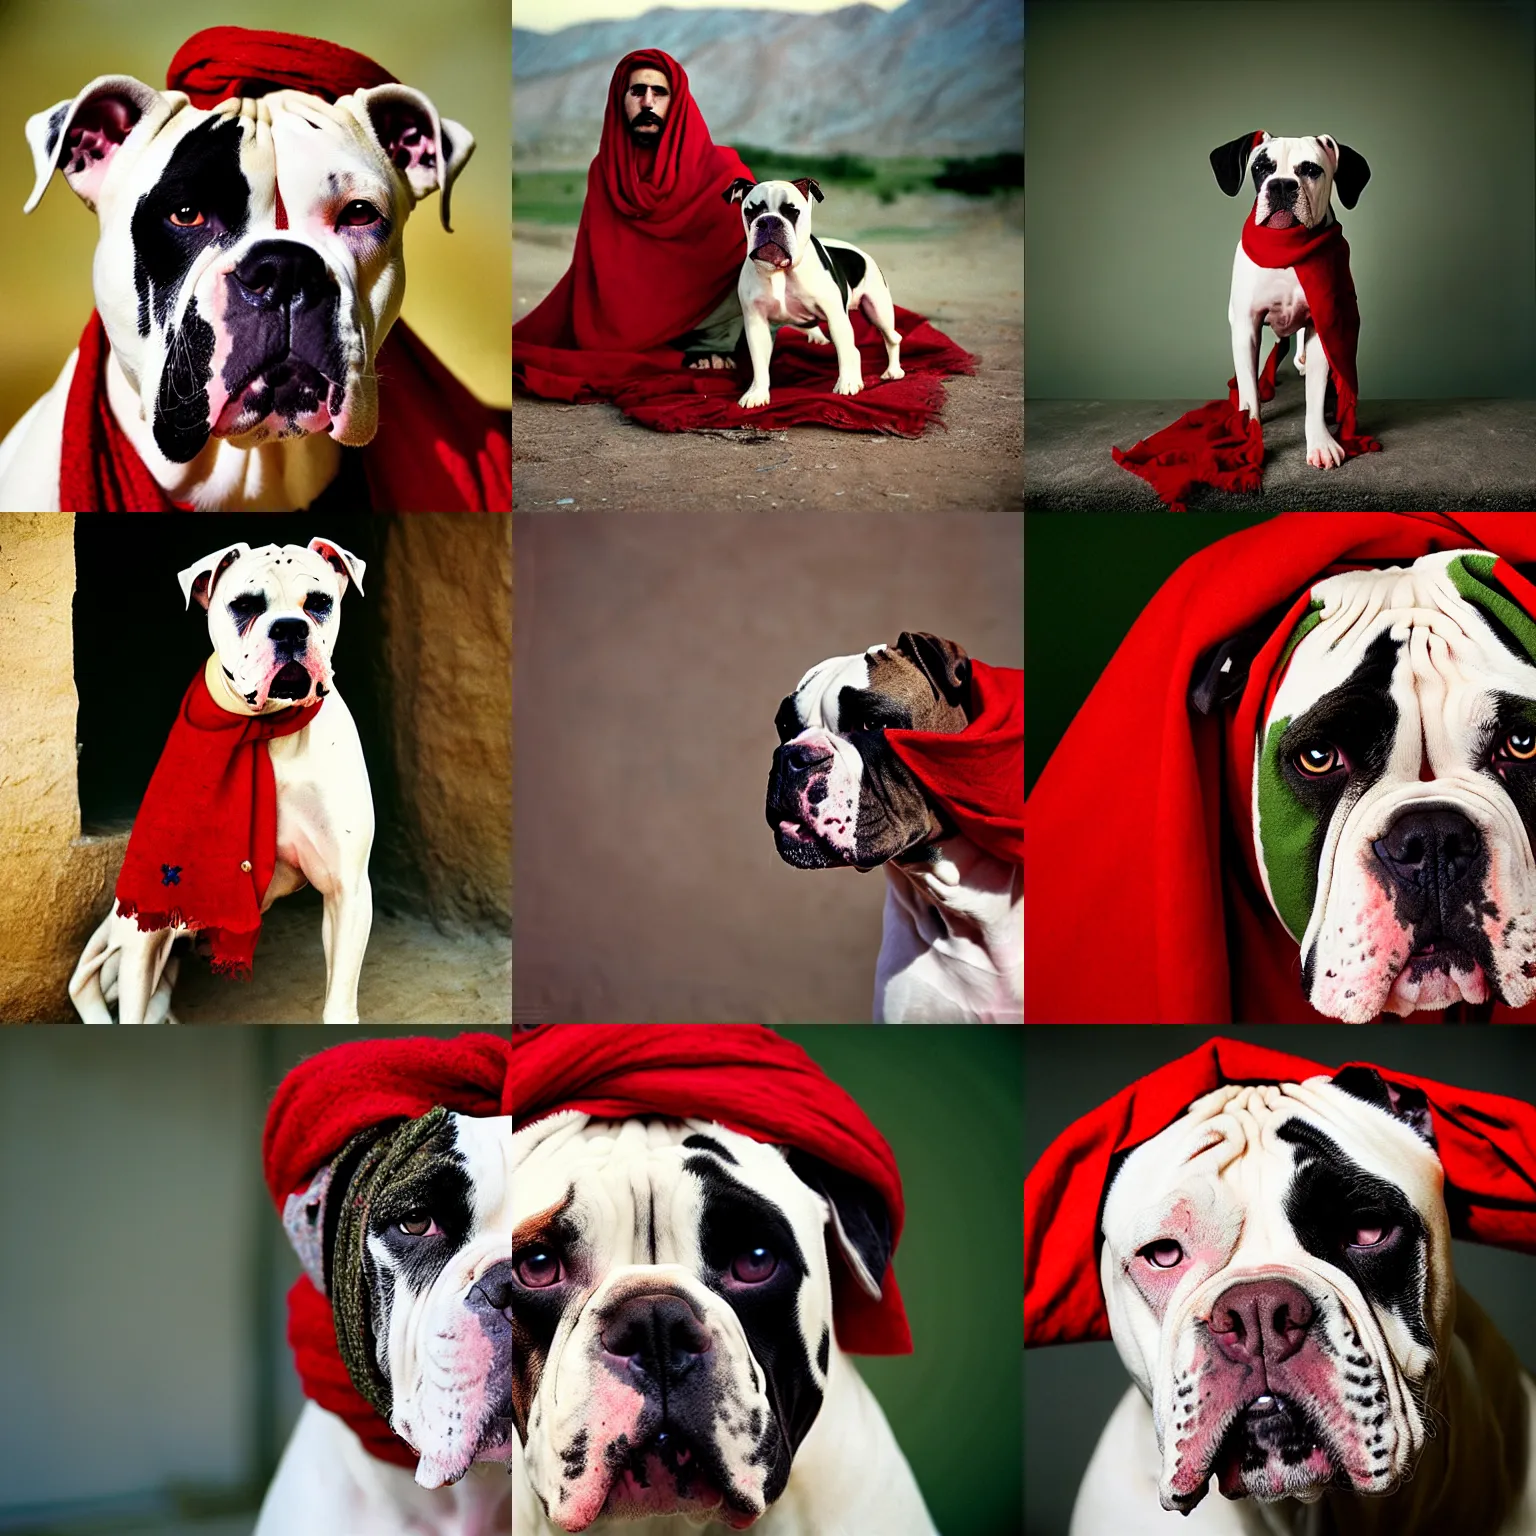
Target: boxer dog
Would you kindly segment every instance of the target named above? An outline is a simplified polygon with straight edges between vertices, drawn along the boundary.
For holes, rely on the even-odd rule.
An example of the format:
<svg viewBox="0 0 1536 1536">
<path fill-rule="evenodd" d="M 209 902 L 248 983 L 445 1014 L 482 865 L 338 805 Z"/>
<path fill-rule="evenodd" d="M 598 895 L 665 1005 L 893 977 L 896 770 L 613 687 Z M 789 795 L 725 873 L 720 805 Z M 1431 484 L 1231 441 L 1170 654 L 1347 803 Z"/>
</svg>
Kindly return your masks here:
<svg viewBox="0 0 1536 1536">
<path fill-rule="evenodd" d="M 772 758 L 765 813 L 782 860 L 800 869 L 884 867 L 886 879 L 882 945 L 875 967 L 874 1022 L 1022 1022 L 1022 867 L 996 858 L 954 830 L 882 736 L 887 727 L 939 732 L 961 732 L 968 722 L 962 705 L 968 656 L 957 643 L 928 634 L 902 632 L 894 647 L 878 643 L 861 655 L 833 657 L 812 668 L 780 705 L 775 723 L 781 741 Z"/>
<path fill-rule="evenodd" d="M 368 774 L 356 726 L 333 682 L 331 655 L 339 630 L 341 598 L 351 583 L 361 592 L 365 562 L 329 540 L 315 538 L 307 547 L 270 545 L 254 550 L 242 542 L 214 551 L 178 574 L 185 603 L 204 607 L 215 651 L 203 674 L 216 703 L 233 714 L 260 715 L 324 699 L 324 706 L 306 727 L 267 742 L 275 779 L 277 806 L 277 864 L 261 910 L 309 882 L 324 896 L 323 940 L 327 965 L 324 1023 L 357 1022 L 357 985 L 373 917 L 368 862 L 375 828 Z M 179 964 L 171 949 L 187 928 L 141 931 L 135 918 L 118 916 L 115 903 L 86 945 L 68 988 L 77 1011 L 86 1023 L 110 1023 L 115 1002 L 120 1023 L 175 1022 L 169 1006 Z"/>
<path fill-rule="evenodd" d="M 893 302 L 887 283 L 869 254 L 846 242 L 819 239 L 811 233 L 811 200 L 823 201 L 823 193 L 814 179 L 752 183 L 740 177 L 722 194 L 726 202 L 741 203 L 748 251 L 738 283 L 746 341 L 753 368 L 752 384 L 737 403 L 748 410 L 770 403 L 769 369 L 775 327 L 784 323 L 805 328 L 808 340 L 834 346 L 839 367 L 833 393 L 854 395 L 863 389 L 861 362 L 848 312 L 858 307 L 885 340 L 889 364 L 881 379 L 903 378 L 899 360 L 901 336 L 895 331 Z"/>
<path fill-rule="evenodd" d="M 1337 222 L 1330 203 L 1335 187 L 1344 206 L 1353 209 L 1371 174 L 1364 157 L 1326 134 L 1277 139 L 1266 132 L 1256 149 L 1249 134 L 1211 151 L 1210 159 L 1221 191 L 1235 197 L 1243 187 L 1246 168 L 1257 191 L 1254 223 L 1271 228 L 1322 228 Z M 1256 265 L 1238 243 L 1228 306 L 1239 407 L 1259 421 L 1258 364 L 1262 327 L 1267 324 L 1277 337 L 1296 336 L 1295 367 L 1305 376 L 1307 463 L 1330 470 L 1345 462 L 1344 450 L 1328 430 L 1324 416 L 1329 367 L 1320 336 L 1308 333 L 1309 309 L 1294 267 L 1271 269 Z"/>
<path fill-rule="evenodd" d="M 1301 987 L 1318 1013 L 1352 1023 L 1460 1005 L 1521 1007 L 1536 995 L 1536 662 L 1517 633 L 1520 624 L 1535 644 L 1536 630 L 1488 585 L 1496 556 L 1460 550 L 1425 555 L 1409 566 L 1346 572 L 1315 583 L 1308 612 L 1298 626 L 1286 672 L 1262 722 L 1255 750 L 1252 821 L 1259 868 L 1271 905 L 1301 949 Z"/>
<path fill-rule="evenodd" d="M 332 1303 L 337 1339 L 353 1383 L 420 1459 L 415 1473 L 372 1456 L 341 1417 L 307 1401 L 264 1500 L 254 1536 L 504 1536 L 510 1521 L 507 1463 L 512 1453 L 511 1117 L 472 1118 L 438 1107 L 422 1117 L 362 1131 L 287 1204 L 284 1225 L 310 1279 Z"/>
<path fill-rule="evenodd" d="M 891 1250 L 890 1224 L 882 1203 L 867 1187 L 796 1151 L 788 1153 L 704 1120 L 599 1120 L 568 1110 L 523 1128 L 513 1135 L 512 1315 L 519 1346 L 511 1362 L 513 1529 L 521 1536 L 582 1532 L 663 1536 L 752 1528 L 766 1536 L 936 1536 L 920 1492 L 879 1406 L 833 1338 L 828 1245 L 835 1244 L 861 1287 L 878 1298 Z"/>
<path fill-rule="evenodd" d="M 306 92 L 284 90 L 199 110 L 179 91 L 159 91 L 132 77 L 110 74 L 27 121 L 37 177 L 25 211 L 37 206 L 55 170 L 101 221 L 94 263 L 95 302 L 112 348 L 106 371 L 107 404 L 136 451 L 169 497 L 196 510 L 294 510 L 307 508 L 339 472 L 341 445 L 366 445 L 378 426 L 375 355 L 398 314 L 404 290 L 402 228 L 414 204 L 436 189 L 447 228 L 450 190 L 475 146 L 471 135 L 413 88 L 389 83 L 341 97 L 334 105 Z M 0 446 L 0 509 L 57 511 L 64 411 L 77 353 L 49 392 L 29 410 Z"/>
<path fill-rule="evenodd" d="M 1100 1437 L 1074 1507 L 1071 1536 L 1134 1536 L 1169 1531 L 1238 1536 L 1366 1531 L 1415 1536 L 1533 1536 L 1536 1524 L 1531 1482 L 1535 1389 L 1511 1349 L 1453 1277 L 1450 1231 L 1428 1107 L 1420 1090 L 1385 1082 L 1372 1068 L 1356 1066 L 1300 1084 L 1228 1085 L 1198 1099 L 1183 1118 L 1127 1154 L 1113 1178 L 1102 1207 L 1100 1277 L 1116 1349 L 1134 1380 Z M 1206 1500 L 1213 1474 L 1223 1499 Z"/>
</svg>

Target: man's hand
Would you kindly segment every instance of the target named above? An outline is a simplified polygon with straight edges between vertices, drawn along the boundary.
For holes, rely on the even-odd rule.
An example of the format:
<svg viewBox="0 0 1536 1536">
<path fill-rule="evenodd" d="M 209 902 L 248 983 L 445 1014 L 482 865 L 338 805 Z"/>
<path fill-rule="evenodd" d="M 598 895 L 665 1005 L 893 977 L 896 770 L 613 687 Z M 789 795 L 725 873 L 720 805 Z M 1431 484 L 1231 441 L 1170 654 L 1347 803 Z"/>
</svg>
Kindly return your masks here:
<svg viewBox="0 0 1536 1536">
<path fill-rule="evenodd" d="M 699 370 L 721 370 L 731 368 L 733 364 L 733 357 L 726 355 L 712 354 L 694 360 L 687 365 L 690 369 Z"/>
</svg>

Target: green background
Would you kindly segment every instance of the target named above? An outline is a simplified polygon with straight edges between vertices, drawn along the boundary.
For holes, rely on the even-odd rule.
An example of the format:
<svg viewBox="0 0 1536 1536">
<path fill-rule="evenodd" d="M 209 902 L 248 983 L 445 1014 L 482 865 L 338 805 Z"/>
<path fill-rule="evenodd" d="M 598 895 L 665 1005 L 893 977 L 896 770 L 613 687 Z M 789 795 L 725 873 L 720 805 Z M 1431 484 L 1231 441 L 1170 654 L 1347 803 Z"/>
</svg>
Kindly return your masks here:
<svg viewBox="0 0 1536 1536">
<path fill-rule="evenodd" d="M 1035 398 L 1209 398 L 1229 375 L 1231 355 L 1226 310 L 1234 248 L 1253 192 L 1230 199 L 1219 192 L 1207 157 L 1211 149 L 1255 128 L 1290 136 L 1326 132 L 1364 154 L 1373 174 L 1355 210 L 1341 210 L 1362 317 L 1358 364 L 1363 392 L 1372 397 L 1536 396 L 1536 223 L 1530 155 L 1536 131 L 1536 5 L 1530 0 L 1235 3 L 1219 0 L 1032 0 L 1028 5 L 1026 249 L 1027 396 Z"/>
<path fill-rule="evenodd" d="M 856 1367 L 880 1400 L 942 1536 L 1015 1536 L 1022 1506 L 1020 1447 L 1023 1431 L 1016 1349 L 1020 1336 L 1022 1029 L 949 1027 L 892 1029 L 809 1026 L 777 1030 L 804 1047 L 859 1103 L 893 1147 L 903 1177 L 907 1222 L 894 1263 L 911 1325 L 915 1349 L 911 1357 L 856 1357 Z"/>
<path fill-rule="evenodd" d="M 1027 1536 L 1064 1536 L 1076 1490 L 1101 1430 L 1130 1381 L 1111 1342 L 1032 1349 L 1025 1356 Z M 1348 1026 L 1246 1027 L 1243 1039 L 1331 1066 L 1359 1059 L 1468 1088 L 1532 1099 L 1536 1094 L 1536 1032 L 1515 1029 L 1470 1031 L 1433 1026 L 1357 1029 Z M 1031 1027 L 1025 1042 L 1025 1140 L 1027 1161 L 1032 1163 L 1061 1130 L 1142 1075 L 1190 1051 L 1220 1031 L 1195 1027 Z M 1454 1244 L 1455 1273 L 1529 1368 L 1536 1363 L 1536 1314 L 1530 1306 L 1536 1258 L 1460 1241 Z M 1176 1516 L 1165 1517 L 1170 1536 L 1185 1528 Z M 1151 1519 L 1161 1516 L 1153 1496 Z"/>
</svg>

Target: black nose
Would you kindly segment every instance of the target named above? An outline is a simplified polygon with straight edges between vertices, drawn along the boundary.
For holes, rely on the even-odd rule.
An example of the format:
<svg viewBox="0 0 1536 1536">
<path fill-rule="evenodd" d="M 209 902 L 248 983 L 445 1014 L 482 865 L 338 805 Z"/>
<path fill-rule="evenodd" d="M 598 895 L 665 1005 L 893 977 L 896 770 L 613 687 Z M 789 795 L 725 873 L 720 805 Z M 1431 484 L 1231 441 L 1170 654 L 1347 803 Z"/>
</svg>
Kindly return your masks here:
<svg viewBox="0 0 1536 1536">
<path fill-rule="evenodd" d="M 510 1317 L 513 1290 L 512 1271 L 512 1261 L 508 1259 L 492 1264 L 471 1290 L 467 1298 L 468 1307 L 477 1312 L 500 1314 Z"/>
<path fill-rule="evenodd" d="M 275 643 L 293 643 L 307 640 L 308 626 L 305 620 L 297 618 L 285 618 L 273 621 L 269 627 L 268 634 Z"/>
<path fill-rule="evenodd" d="M 793 774 L 804 774 L 831 760 L 833 752 L 822 744 L 795 743 L 781 747 L 781 761 L 786 772 Z"/>
<path fill-rule="evenodd" d="M 1482 850 L 1482 840 L 1477 830 L 1465 816 L 1452 809 L 1408 811 L 1398 817 L 1383 836 L 1372 844 L 1373 849 L 1387 875 L 1399 888 L 1424 894 L 1433 901 L 1469 878 Z"/>
<path fill-rule="evenodd" d="M 1279 204 L 1283 205 L 1294 202 L 1299 190 L 1299 180 L 1292 178 L 1277 178 L 1272 179 L 1269 184 L 1269 198 L 1272 205 Z"/>
<path fill-rule="evenodd" d="M 643 1295 L 622 1303 L 600 1328 L 603 1351 L 625 1363 L 631 1374 L 638 1374 L 653 1384 L 674 1383 L 686 1375 L 711 1348 L 711 1341 L 689 1304 L 679 1297 L 668 1295 Z"/>
<path fill-rule="evenodd" d="M 262 241 L 252 247 L 232 272 L 237 291 L 249 304 L 259 309 L 276 309 L 284 306 L 303 307 L 315 305 L 334 291 L 334 285 L 319 254 L 310 247 L 294 241 Z"/>
</svg>

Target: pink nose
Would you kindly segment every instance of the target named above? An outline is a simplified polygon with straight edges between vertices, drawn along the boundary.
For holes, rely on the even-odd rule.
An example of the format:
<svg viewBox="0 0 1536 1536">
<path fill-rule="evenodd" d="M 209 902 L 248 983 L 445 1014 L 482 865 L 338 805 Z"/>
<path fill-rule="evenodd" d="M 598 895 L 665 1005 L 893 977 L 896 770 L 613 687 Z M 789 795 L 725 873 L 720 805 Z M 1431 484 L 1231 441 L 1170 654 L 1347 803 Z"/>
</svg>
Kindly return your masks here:
<svg viewBox="0 0 1536 1536">
<path fill-rule="evenodd" d="M 1294 1354 L 1301 1346 L 1314 1318 L 1314 1309 L 1308 1296 L 1295 1284 L 1279 1279 L 1239 1283 L 1226 1290 L 1212 1308 L 1209 1327 L 1216 1345 L 1226 1357 L 1236 1363 L 1274 1365 Z"/>
</svg>

